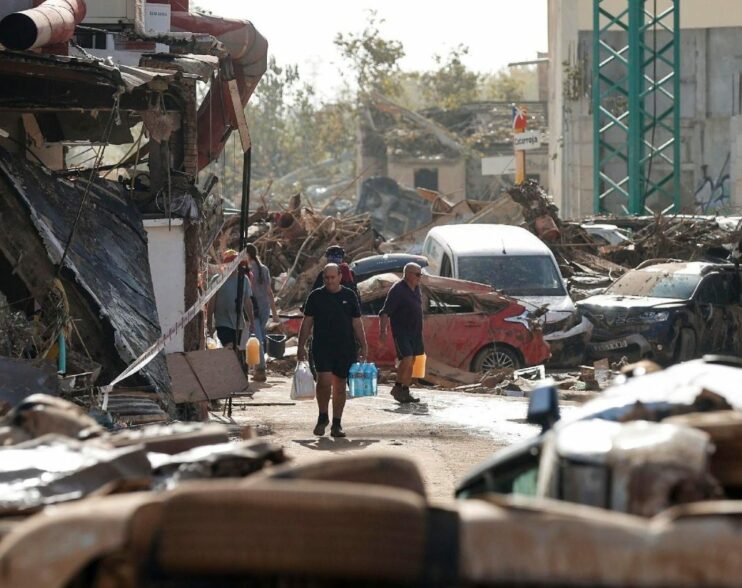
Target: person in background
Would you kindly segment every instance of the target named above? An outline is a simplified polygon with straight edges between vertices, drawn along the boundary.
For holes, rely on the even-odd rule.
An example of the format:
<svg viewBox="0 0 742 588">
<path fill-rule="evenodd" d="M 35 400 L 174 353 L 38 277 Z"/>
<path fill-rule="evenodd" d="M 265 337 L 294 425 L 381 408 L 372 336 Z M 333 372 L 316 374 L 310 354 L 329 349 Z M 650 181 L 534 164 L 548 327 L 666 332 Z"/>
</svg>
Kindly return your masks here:
<svg viewBox="0 0 742 588">
<path fill-rule="evenodd" d="M 360 301 L 360 296 L 357 287 L 355 276 L 349 265 L 344 261 L 345 255 L 344 249 L 338 245 L 333 245 L 328 247 L 325 253 L 325 257 L 328 263 L 337 264 L 341 273 L 341 285 L 350 289 L 354 292 Z M 324 283 L 323 278 L 323 272 L 319 273 L 311 290 L 323 287 Z"/>
<path fill-rule="evenodd" d="M 272 314 L 274 321 L 280 322 L 272 289 L 270 271 L 261 261 L 258 255 L 257 248 L 252 244 L 247 244 L 245 249 L 248 259 L 252 292 L 257 308 L 255 308 L 255 334 L 260 343 L 260 362 L 253 375 L 253 382 L 266 382 L 266 371 L 265 350 L 268 321 Z"/>
<path fill-rule="evenodd" d="M 346 437 L 341 425 L 341 420 L 346 400 L 346 383 L 351 365 L 367 356 L 367 345 L 362 323 L 358 298 L 350 289 L 341 285 L 341 271 L 336 263 L 328 263 L 323 270 L 324 286 L 310 292 L 304 306 L 304 318 L 300 328 L 297 355 L 298 362 L 307 360 L 306 343 L 312 333 L 312 353 L 317 374 L 316 395 L 319 412 L 318 420 L 313 432 L 318 436 L 323 436 L 329 423 L 329 401 L 332 396 L 333 416 L 331 430 L 332 437 Z"/>
<path fill-rule="evenodd" d="M 422 300 L 420 291 L 421 267 L 415 263 L 408 263 L 404 268 L 403 278 L 392 286 L 388 292 L 384 305 L 380 312 L 380 342 L 386 340 L 388 324 L 391 320 L 392 333 L 399 362 L 396 381 L 390 393 L 399 403 L 419 402 L 419 398 L 412 396 L 410 389 L 415 356 L 424 354 Z"/>
<path fill-rule="evenodd" d="M 210 334 L 215 326 L 218 337 L 224 347 L 237 345 L 236 336 L 238 315 L 237 310 L 237 301 L 239 268 L 237 268 L 222 286 L 209 303 L 207 317 L 207 326 Z M 249 279 L 246 275 L 244 279 L 243 302 L 243 308 L 248 320 L 244 328 L 250 332 L 254 331 L 255 320 L 251 298 L 252 292 Z M 222 263 L 230 263 L 238 256 L 237 252 L 232 249 L 226 249 L 222 255 Z"/>
</svg>

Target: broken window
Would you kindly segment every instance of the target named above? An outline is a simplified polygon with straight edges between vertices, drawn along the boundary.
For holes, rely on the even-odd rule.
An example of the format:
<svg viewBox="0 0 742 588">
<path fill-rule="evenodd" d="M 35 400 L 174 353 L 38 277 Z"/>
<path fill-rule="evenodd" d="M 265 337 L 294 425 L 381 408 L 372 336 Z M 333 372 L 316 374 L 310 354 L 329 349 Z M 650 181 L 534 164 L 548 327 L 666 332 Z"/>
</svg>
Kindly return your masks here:
<svg viewBox="0 0 742 588">
<path fill-rule="evenodd" d="M 384 304 L 386 297 L 386 293 L 381 297 L 373 300 L 363 301 L 361 304 L 361 315 L 378 315 Z"/>
<path fill-rule="evenodd" d="M 427 310 L 429 314 L 470 313 L 474 312 L 474 308 L 471 300 L 468 296 L 437 292 L 428 292 L 428 301 Z"/>
<path fill-rule="evenodd" d="M 698 291 L 697 299 L 699 303 L 704 304 L 729 305 L 738 303 L 739 297 L 739 292 L 733 280 L 731 275 L 722 275 L 718 274 L 706 277 L 701 284 Z"/>
<path fill-rule="evenodd" d="M 438 175 L 438 168 L 422 168 L 414 171 L 414 186 L 431 190 L 437 191 L 439 190 Z"/>
<path fill-rule="evenodd" d="M 98 32 L 86 30 L 79 28 L 75 34 L 77 42 L 81 47 L 91 49 L 107 49 L 107 36 L 105 32 Z"/>
</svg>

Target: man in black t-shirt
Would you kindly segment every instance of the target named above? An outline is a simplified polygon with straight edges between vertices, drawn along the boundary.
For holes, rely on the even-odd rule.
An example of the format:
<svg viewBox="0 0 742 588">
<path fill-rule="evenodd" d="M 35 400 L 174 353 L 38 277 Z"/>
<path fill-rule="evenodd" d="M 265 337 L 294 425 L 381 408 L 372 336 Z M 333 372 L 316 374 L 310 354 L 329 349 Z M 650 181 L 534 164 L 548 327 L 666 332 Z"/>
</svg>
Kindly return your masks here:
<svg viewBox="0 0 742 588">
<path fill-rule="evenodd" d="M 346 399 L 346 382 L 350 367 L 356 361 L 366 357 L 367 348 L 358 299 L 354 292 L 340 284 L 341 274 L 338 264 L 331 263 L 326 265 L 323 271 L 324 286 L 314 290 L 310 293 L 304 306 L 304 318 L 300 329 L 297 356 L 297 361 L 305 361 L 307 356 L 306 345 L 309 335 L 312 334 L 312 352 L 317 373 L 316 393 L 319 415 L 314 431 L 314 435 L 323 436 L 329 421 L 329 400 L 332 395 L 333 413 L 331 432 L 332 437 L 346 437 L 340 423 Z M 360 346 L 360 358 L 356 355 L 357 342 Z"/>
</svg>

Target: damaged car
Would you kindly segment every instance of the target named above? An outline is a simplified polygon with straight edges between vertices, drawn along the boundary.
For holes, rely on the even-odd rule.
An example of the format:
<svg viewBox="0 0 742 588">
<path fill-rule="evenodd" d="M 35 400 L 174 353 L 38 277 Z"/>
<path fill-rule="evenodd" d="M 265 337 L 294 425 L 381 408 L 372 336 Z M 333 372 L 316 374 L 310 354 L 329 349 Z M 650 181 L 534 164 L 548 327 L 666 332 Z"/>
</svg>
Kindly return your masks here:
<svg viewBox="0 0 742 588">
<path fill-rule="evenodd" d="M 650 358 L 665 365 L 690 359 L 708 353 L 742 354 L 742 341 L 737 330 L 742 323 L 742 308 L 740 304 L 740 271 L 735 265 L 700 262 L 670 262 L 660 263 L 649 261 L 628 272 L 607 289 L 603 294 L 590 297 L 577 303 L 581 311 L 594 325 L 592 340 L 588 347 L 590 357 L 618 359 L 626 356 L 631 362 L 643 358 Z"/>
<path fill-rule="evenodd" d="M 464 371 L 481 372 L 499 368 L 519 368 L 541 364 L 550 357 L 550 349 L 541 332 L 537 313 L 532 313 L 515 300 L 491 290 L 487 285 L 423 274 L 421 285 L 424 318 L 423 335 L 427 356 Z M 399 278 L 393 274 L 382 274 L 360 284 L 363 318 L 370 358 L 381 366 L 393 366 L 397 355 L 390 335 L 385 341 L 379 339 L 378 313 L 384 304 L 388 290 Z"/>
<path fill-rule="evenodd" d="M 493 291 L 489 286 L 460 280 L 423 275 L 421 285 L 424 319 L 423 337 L 427 356 L 444 364 L 464 371 L 481 372 L 499 368 L 519 368 L 541 364 L 550 357 L 550 349 L 541 332 L 539 314 L 530 311 L 513 299 Z M 384 341 L 379 338 L 379 314 L 389 290 L 400 278 L 395 273 L 383 273 L 359 283 L 362 318 L 367 340 L 369 360 L 381 367 L 393 367 L 397 358 L 391 334 Z M 298 333 L 302 318 L 293 316 L 284 323 L 288 334 Z"/>
<path fill-rule="evenodd" d="M 541 434 L 497 453 L 490 461 L 475 469 L 459 485 L 456 492 L 459 498 L 477 497 L 489 492 L 553 499 L 646 517 L 651 517 L 675 505 L 721 499 L 738 499 L 742 494 L 742 480 L 738 450 L 742 432 L 742 394 L 742 362 L 738 358 L 710 355 L 661 370 L 652 371 L 639 364 L 633 371 L 634 377 L 624 376 L 600 397 L 585 404 L 561 420 L 556 388 L 548 384 L 532 392 L 528 410 L 528 422 L 543 426 Z"/>
<path fill-rule="evenodd" d="M 528 230 L 515 226 L 496 224 L 464 224 L 433 227 L 429 232 L 423 244 L 423 253 L 429 260 L 428 273 L 488 284 L 502 293 L 515 298 L 530 309 L 545 308 L 543 331 L 552 351 L 551 366 L 570 366 L 581 364 L 592 330 L 591 322 L 581 315 L 570 296 L 553 253 L 541 240 Z"/>
</svg>

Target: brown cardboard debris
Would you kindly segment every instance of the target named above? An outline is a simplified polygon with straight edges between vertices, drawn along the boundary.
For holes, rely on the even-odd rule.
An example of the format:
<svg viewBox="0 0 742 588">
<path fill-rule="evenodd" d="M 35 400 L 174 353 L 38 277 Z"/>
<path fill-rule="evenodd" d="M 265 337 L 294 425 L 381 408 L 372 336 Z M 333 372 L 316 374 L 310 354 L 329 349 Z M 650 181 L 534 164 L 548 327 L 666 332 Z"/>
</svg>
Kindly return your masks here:
<svg viewBox="0 0 742 588">
<path fill-rule="evenodd" d="M 224 399 L 236 394 L 242 394 L 248 392 L 248 383 L 234 350 L 224 348 L 220 349 L 201 350 L 184 353 L 174 353 L 167 356 L 168 369 L 172 380 L 173 397 L 176 404 L 191 402 L 200 402 L 219 399 Z"/>
</svg>

